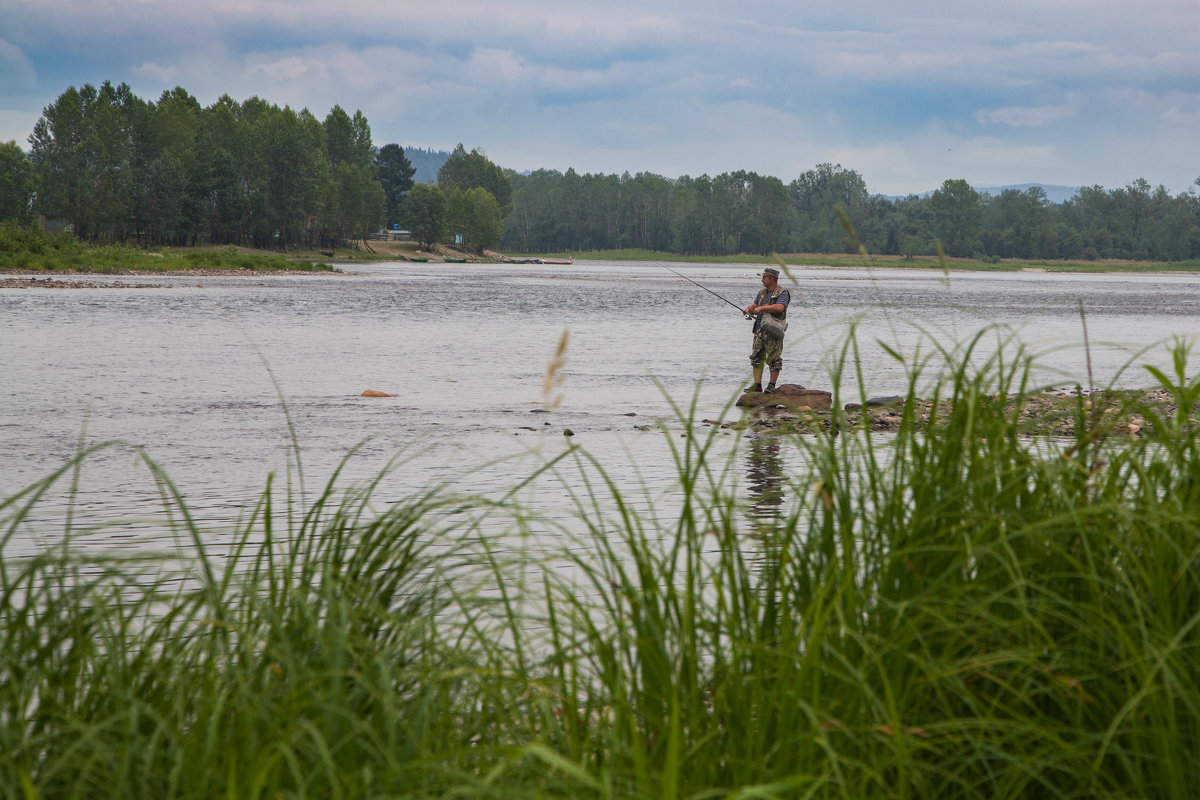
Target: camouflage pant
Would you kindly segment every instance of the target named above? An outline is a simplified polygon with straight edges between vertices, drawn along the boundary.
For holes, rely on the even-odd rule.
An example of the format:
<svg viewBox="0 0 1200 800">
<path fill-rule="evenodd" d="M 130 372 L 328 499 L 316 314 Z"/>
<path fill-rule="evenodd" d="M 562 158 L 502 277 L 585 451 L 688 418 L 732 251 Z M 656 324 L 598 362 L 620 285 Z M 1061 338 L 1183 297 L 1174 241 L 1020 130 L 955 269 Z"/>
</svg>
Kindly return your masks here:
<svg viewBox="0 0 1200 800">
<path fill-rule="evenodd" d="M 767 336 L 762 330 L 754 332 L 752 351 L 749 357 L 752 367 L 758 368 L 765 360 L 770 371 L 779 371 L 782 367 L 783 339 Z"/>
</svg>

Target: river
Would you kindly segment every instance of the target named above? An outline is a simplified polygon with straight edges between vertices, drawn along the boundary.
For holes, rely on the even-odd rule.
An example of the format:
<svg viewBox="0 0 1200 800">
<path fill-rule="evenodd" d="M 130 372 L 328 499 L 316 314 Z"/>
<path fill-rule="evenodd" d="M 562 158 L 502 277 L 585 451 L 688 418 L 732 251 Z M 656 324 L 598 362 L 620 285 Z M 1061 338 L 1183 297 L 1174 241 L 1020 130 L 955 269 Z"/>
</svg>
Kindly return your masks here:
<svg viewBox="0 0 1200 800">
<path fill-rule="evenodd" d="M 695 421 L 719 419 L 748 380 L 749 325 L 733 308 L 668 271 L 666 265 L 742 306 L 759 287 L 757 266 L 576 261 L 574 266 L 382 263 L 340 265 L 345 274 L 138 277 L 155 288 L 0 289 L 0 497 L 10 496 L 65 463 L 82 445 L 115 439 L 126 443 L 90 457 L 72 493 L 69 481 L 47 494 L 6 553 L 34 553 L 61 531 L 70 506 L 74 524 L 103 523 L 105 543 L 138 547 L 156 535 L 157 490 L 137 453 L 145 452 L 169 474 L 202 524 L 222 527 L 242 518 L 270 472 L 297 477 L 295 443 L 307 490 L 319 489 L 345 458 L 343 484 L 368 480 L 399 454 L 404 461 L 379 488 L 383 504 L 444 480 L 467 492 L 502 491 L 547 457 L 579 444 L 622 481 L 647 492 L 668 491 L 676 472 L 668 448 L 688 432 L 671 406 L 694 407 Z M 782 382 L 830 389 L 829 361 L 854 325 L 869 395 L 904 393 L 907 370 L 890 351 L 910 359 L 964 341 L 992 324 L 1004 327 L 981 342 L 985 355 L 1009 332 L 1038 356 L 1037 381 L 1067 387 L 1090 382 L 1098 386 L 1139 387 L 1153 384 L 1141 363 L 1170 364 L 1164 343 L 1196 335 L 1200 277 L 1188 275 L 992 273 L 889 269 L 795 268 L 790 323 Z M 569 332 L 556 409 L 546 413 L 545 373 L 565 330 Z M 752 459 L 740 475 L 750 493 L 763 484 Z M 130 283 L 130 277 L 96 277 L 97 284 Z M 721 431 L 731 446 L 750 435 Z M 394 397 L 361 397 L 370 388 Z"/>
</svg>

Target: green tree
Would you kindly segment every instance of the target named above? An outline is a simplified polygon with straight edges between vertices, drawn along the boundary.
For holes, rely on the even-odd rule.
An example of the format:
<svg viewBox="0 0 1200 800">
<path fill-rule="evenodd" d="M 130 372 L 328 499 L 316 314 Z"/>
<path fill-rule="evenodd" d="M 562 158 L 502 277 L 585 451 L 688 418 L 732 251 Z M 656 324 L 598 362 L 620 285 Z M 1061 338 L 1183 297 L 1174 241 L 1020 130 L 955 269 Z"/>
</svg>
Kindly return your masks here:
<svg viewBox="0 0 1200 800">
<path fill-rule="evenodd" d="M 779 179 L 740 171 L 728 176 L 725 184 L 732 195 L 733 218 L 731 222 L 731 235 L 735 236 L 737 252 L 767 254 L 785 250 L 789 241 L 792 216 L 787 191 Z"/>
<path fill-rule="evenodd" d="M 198 179 L 199 167 L 197 139 L 202 111 L 199 102 L 179 86 L 169 92 L 164 91 L 158 102 L 149 104 L 135 124 L 133 169 L 134 187 L 131 215 L 135 232 L 146 234 L 151 241 L 170 244 L 183 244 L 193 240 L 205 230 L 206 207 Z"/>
<path fill-rule="evenodd" d="M 375 157 L 375 177 L 380 182 L 386 198 L 386 216 L 388 224 L 399 222 L 402 203 L 406 194 L 412 188 L 415 168 L 406 156 L 403 149 L 400 145 L 392 143 L 380 147 Z"/>
<path fill-rule="evenodd" d="M 371 140 L 370 126 L 360 110 L 352 118 L 339 106 L 335 105 L 324 120 L 321 138 L 327 161 L 328 177 L 321 210 L 318 237 L 323 243 L 336 245 L 347 239 L 365 239 L 370 232 L 382 225 L 386 217 L 386 195 L 376 176 L 375 152 Z"/>
<path fill-rule="evenodd" d="M 981 237 L 983 248 L 986 253 L 1004 258 L 1033 258 L 1052 257 L 1048 251 L 1052 234 L 1052 221 L 1049 215 L 1045 192 L 1039 187 L 1032 187 L 1027 190 L 1005 189 L 996 198 L 988 197 L 982 201 L 982 224 Z"/>
<path fill-rule="evenodd" d="M 128 233 L 132 201 L 133 123 L 144 103 L 137 99 L 126 84 L 115 86 L 107 81 L 98 89 L 88 83 L 78 90 L 72 86 L 43 111 L 30 137 L 31 155 L 41 188 L 38 204 L 41 213 L 69 221 L 80 238 L 121 239 Z"/>
<path fill-rule="evenodd" d="M 1155 256 L 1173 261 L 1200 257 L 1200 218 L 1197 195 L 1192 192 L 1187 192 L 1167 201 L 1161 216 L 1162 220 L 1159 244 L 1155 249 Z"/>
<path fill-rule="evenodd" d="M 941 243 L 946 255 L 964 257 L 969 256 L 981 250 L 982 210 L 979 194 L 964 180 L 945 180 L 942 186 L 931 195 L 929 204 L 933 217 L 934 231 Z"/>
<path fill-rule="evenodd" d="M 1062 214 L 1063 218 L 1072 229 L 1079 232 L 1084 241 L 1082 256 L 1087 259 L 1093 259 L 1113 257 L 1115 234 L 1117 224 L 1115 204 L 1112 197 L 1099 184 L 1079 189 L 1073 198 L 1063 205 Z"/>
<path fill-rule="evenodd" d="M 197 194 L 202 200 L 202 215 L 209 240 L 219 244 L 245 244 L 249 231 L 252 195 L 252 173 L 249 148 L 250 126 L 246 120 L 243 107 L 227 95 L 223 95 L 211 106 L 203 110 L 197 135 Z"/>
<path fill-rule="evenodd" d="M 483 187 L 475 187 L 464 191 L 455 190 L 447 199 L 447 233 L 462 235 L 464 244 L 481 254 L 484 250 L 495 246 L 503 236 L 503 222 L 499 204 L 494 196 Z"/>
<path fill-rule="evenodd" d="M 559 219 L 558 198 L 561 188 L 562 174 L 554 170 L 540 169 L 527 175 L 514 177 L 512 208 L 505 220 L 505 246 L 524 252 L 542 252 L 564 248 L 550 246 Z"/>
<path fill-rule="evenodd" d="M 857 248 L 848 240 L 838 209 L 844 211 L 865 245 L 882 247 L 882 242 L 873 242 L 863 238 L 872 228 L 867 223 L 868 194 L 865 182 L 859 173 L 845 168 L 838 164 L 823 163 L 804 173 L 788 185 L 787 194 L 796 213 L 796 231 L 801 249 L 808 252 L 852 252 Z"/>
<path fill-rule="evenodd" d="M 685 175 L 678 180 L 672 220 L 673 250 L 679 253 L 693 255 L 719 253 L 725 249 L 724 234 L 721 228 L 715 198 L 715 191 L 712 179 L 705 175 L 695 178 Z"/>
<path fill-rule="evenodd" d="M 22 224 L 29 224 L 33 218 L 32 206 L 37 190 L 37 181 L 33 166 L 25 152 L 13 140 L 6 143 L 0 143 L 0 220 L 14 220 Z"/>
<path fill-rule="evenodd" d="M 284 249 L 306 241 L 310 222 L 319 215 L 328 172 L 321 124 L 306 109 L 298 114 L 288 107 L 280 108 L 272 106 L 264 110 L 254 108 L 249 111 L 254 118 L 250 133 L 254 172 L 251 179 L 251 239 L 256 246 Z"/>
<path fill-rule="evenodd" d="M 405 199 L 403 209 L 404 224 L 421 246 L 428 249 L 441 240 L 447 219 L 447 202 L 446 195 L 439 187 L 426 184 L 415 184 Z"/>
<path fill-rule="evenodd" d="M 323 239 L 326 243 L 335 245 L 346 239 L 365 239 L 382 225 L 386 214 L 386 199 L 383 189 L 372 172 L 362 165 L 343 161 L 335 167 L 329 183 L 330 194 L 326 199 L 324 212 L 326 216 Z"/>
<path fill-rule="evenodd" d="M 331 166 L 344 162 L 366 166 L 371 165 L 374 155 L 370 126 L 360 110 L 357 110 L 352 118 L 338 105 L 334 105 L 323 122 L 328 160 Z"/>
<path fill-rule="evenodd" d="M 936 252 L 931 199 L 911 194 L 893 204 L 894 217 L 892 223 L 895 227 L 895 239 L 898 246 L 898 252 L 908 258 L 918 255 L 929 255 Z"/>
<path fill-rule="evenodd" d="M 864 218 L 862 223 L 850 218 L 857 230 L 861 243 L 865 245 L 870 253 L 894 255 L 900 254 L 902 225 L 903 219 L 896 203 L 889 198 L 882 195 L 870 195 L 864 209 Z"/>
<path fill-rule="evenodd" d="M 473 188 L 480 187 L 488 190 L 496 199 L 505 213 L 509 210 L 512 194 L 512 188 L 508 178 L 502 169 L 489 160 L 478 147 L 468 153 L 460 142 L 439 170 L 437 180 L 438 184 L 448 196 L 456 189 L 463 191 Z"/>
<path fill-rule="evenodd" d="M 331 167 L 343 162 L 355 163 L 354 148 L 354 132 L 353 123 L 350 117 L 339 105 L 335 105 L 326 116 L 323 125 L 326 141 L 327 157 Z"/>
<path fill-rule="evenodd" d="M 1139 178 L 1122 189 L 1113 190 L 1113 195 L 1118 211 L 1117 242 L 1121 258 L 1145 258 L 1149 256 L 1149 242 L 1152 238 L 1154 200 L 1150 184 L 1143 178 Z"/>
<path fill-rule="evenodd" d="M 673 205 L 674 186 L 667 178 L 650 173 L 639 173 L 630 180 L 627 176 L 624 180 L 628 209 L 626 220 L 626 237 L 631 246 L 649 250 L 666 251 L 671 247 L 671 212 Z"/>
<path fill-rule="evenodd" d="M 546 249 L 586 250 L 594 244 L 589 241 L 587 213 L 588 192 L 586 178 L 570 167 L 562 176 L 554 198 L 556 219 L 551 240 L 547 244 Z"/>
</svg>

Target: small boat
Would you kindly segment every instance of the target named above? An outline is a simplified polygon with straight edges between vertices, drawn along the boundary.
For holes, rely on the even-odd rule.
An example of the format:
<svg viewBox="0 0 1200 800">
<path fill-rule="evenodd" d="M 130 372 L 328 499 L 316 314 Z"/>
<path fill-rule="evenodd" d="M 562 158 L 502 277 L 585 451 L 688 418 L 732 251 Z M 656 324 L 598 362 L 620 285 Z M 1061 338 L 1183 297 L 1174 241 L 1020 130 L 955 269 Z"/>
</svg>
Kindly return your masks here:
<svg viewBox="0 0 1200 800">
<path fill-rule="evenodd" d="M 540 263 L 548 265 L 569 265 L 573 264 L 573 258 L 561 259 L 544 258 L 540 259 Z"/>
<path fill-rule="evenodd" d="M 410 262 L 421 263 L 425 263 L 429 261 L 429 258 L 425 257 L 406 257 L 406 260 Z"/>
<path fill-rule="evenodd" d="M 451 257 L 447 256 L 443 257 L 443 261 L 447 263 L 468 263 L 466 258 Z"/>
</svg>

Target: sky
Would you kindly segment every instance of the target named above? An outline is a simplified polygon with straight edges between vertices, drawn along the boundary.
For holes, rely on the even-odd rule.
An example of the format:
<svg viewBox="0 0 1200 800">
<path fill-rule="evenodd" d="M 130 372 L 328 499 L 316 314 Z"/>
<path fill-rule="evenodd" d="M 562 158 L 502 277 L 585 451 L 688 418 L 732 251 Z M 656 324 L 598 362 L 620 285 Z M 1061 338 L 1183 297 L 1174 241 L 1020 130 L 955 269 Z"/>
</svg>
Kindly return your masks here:
<svg viewBox="0 0 1200 800">
<path fill-rule="evenodd" d="M 179 85 L 207 106 L 226 93 L 239 102 L 253 96 L 325 117 L 334 105 L 366 115 L 375 143 L 444 150 L 480 148 L 496 164 L 519 171 L 543 168 L 609 174 L 648 172 L 671 178 L 747 170 L 789 182 L 824 162 L 858 171 L 872 194 L 923 193 L 955 178 L 979 187 L 1032 183 L 1119 188 L 1142 178 L 1175 194 L 1193 189 L 1200 174 L 1200 0 L 726 0 L 0 0 L 0 139 L 24 145 L 43 109 L 72 86 L 126 83 L 148 102 Z"/>
</svg>

